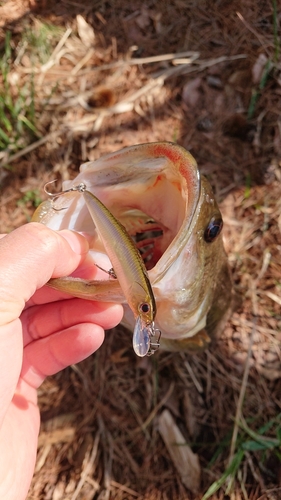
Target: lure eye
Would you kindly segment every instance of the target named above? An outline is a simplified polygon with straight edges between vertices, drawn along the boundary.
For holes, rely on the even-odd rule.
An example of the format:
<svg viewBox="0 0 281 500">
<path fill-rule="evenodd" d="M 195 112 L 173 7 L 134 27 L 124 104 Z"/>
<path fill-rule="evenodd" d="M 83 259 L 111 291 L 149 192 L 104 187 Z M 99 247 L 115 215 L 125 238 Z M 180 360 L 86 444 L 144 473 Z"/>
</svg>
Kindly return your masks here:
<svg viewBox="0 0 281 500">
<path fill-rule="evenodd" d="M 140 313 L 144 313 L 144 314 L 149 312 L 150 310 L 150 305 L 147 303 L 141 303 L 139 306 L 139 311 Z"/>
<path fill-rule="evenodd" d="M 210 221 L 207 227 L 204 232 L 204 238 L 207 243 L 213 242 L 218 236 L 222 230 L 223 224 L 222 218 L 217 218 L 213 217 Z"/>
</svg>

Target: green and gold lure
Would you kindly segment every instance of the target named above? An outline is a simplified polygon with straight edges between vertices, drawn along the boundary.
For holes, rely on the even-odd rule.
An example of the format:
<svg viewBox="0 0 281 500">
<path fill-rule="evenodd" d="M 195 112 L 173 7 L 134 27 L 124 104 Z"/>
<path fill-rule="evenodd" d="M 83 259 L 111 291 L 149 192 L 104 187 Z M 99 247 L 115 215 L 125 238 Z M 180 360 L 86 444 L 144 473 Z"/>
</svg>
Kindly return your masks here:
<svg viewBox="0 0 281 500">
<path fill-rule="evenodd" d="M 143 260 L 134 242 L 124 227 L 95 195 L 88 191 L 84 182 L 60 193 L 53 195 L 45 189 L 46 193 L 51 197 L 53 201 L 60 195 L 73 191 L 77 191 L 83 195 L 87 207 L 101 239 L 107 254 L 113 267 L 113 271 L 106 271 L 112 276 L 118 279 L 119 284 L 136 320 L 133 336 L 133 347 L 136 354 L 141 357 L 153 354 L 159 347 L 159 342 L 161 334 L 159 330 L 155 329 L 154 322 L 156 311 L 156 303 L 145 265 Z M 59 290 L 64 291 L 64 285 L 68 283 L 67 280 L 59 279 L 54 279 L 49 281 L 48 285 Z M 83 283 L 78 280 L 74 283 L 83 287 Z"/>
</svg>

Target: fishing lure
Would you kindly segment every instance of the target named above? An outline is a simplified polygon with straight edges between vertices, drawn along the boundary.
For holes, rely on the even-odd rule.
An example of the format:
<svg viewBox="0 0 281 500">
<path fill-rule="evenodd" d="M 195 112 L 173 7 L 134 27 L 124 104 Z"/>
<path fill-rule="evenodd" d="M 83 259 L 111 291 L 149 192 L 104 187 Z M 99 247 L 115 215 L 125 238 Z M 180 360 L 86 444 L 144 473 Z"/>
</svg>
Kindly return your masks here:
<svg viewBox="0 0 281 500">
<path fill-rule="evenodd" d="M 53 194 L 46 190 L 47 183 L 44 188 L 46 193 L 50 196 L 53 202 L 61 195 L 69 192 L 76 191 L 82 194 L 90 214 L 105 248 L 107 254 L 114 268 L 108 272 L 112 277 L 116 277 L 127 301 L 135 317 L 136 322 L 133 334 L 133 348 L 136 354 L 141 357 L 152 354 L 159 348 L 161 332 L 155 328 L 154 321 L 156 314 L 156 305 L 154 296 L 145 265 L 141 256 L 133 241 L 123 226 L 113 215 L 98 198 L 88 191 L 84 182 L 59 193 Z M 54 203 L 52 208 L 56 210 Z M 88 298 L 94 299 L 94 295 Z"/>
</svg>

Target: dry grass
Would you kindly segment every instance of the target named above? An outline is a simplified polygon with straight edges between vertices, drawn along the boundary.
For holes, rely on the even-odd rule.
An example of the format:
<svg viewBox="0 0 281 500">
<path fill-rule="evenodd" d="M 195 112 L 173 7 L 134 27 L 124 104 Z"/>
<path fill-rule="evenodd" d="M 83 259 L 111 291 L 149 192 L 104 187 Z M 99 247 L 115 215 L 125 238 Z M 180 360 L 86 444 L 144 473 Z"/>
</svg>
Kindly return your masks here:
<svg viewBox="0 0 281 500">
<path fill-rule="evenodd" d="M 141 500 L 199 500 L 213 482 L 221 477 L 228 465 L 230 456 L 248 440 L 245 423 L 256 432 L 280 414 L 281 266 L 281 201 L 280 64 L 275 61 L 276 43 L 273 26 L 273 3 L 269 0 L 262 2 L 221 1 L 197 3 L 186 1 L 136 3 L 124 2 L 83 2 L 83 6 L 71 0 L 31 2 L 10 1 L 0 7 L 1 41 L 7 28 L 12 31 L 14 58 L 9 72 L 13 98 L 32 76 L 35 90 L 36 136 L 28 150 L 2 154 L 0 211 L 1 232 L 9 231 L 26 221 L 34 209 L 32 201 L 17 205 L 24 195 L 42 187 L 49 179 L 74 177 L 81 163 L 125 146 L 148 141 L 173 140 L 188 148 L 198 161 L 201 171 L 209 177 L 221 206 L 225 222 L 225 243 L 236 289 L 242 297 L 242 304 L 232 317 L 220 338 L 205 353 L 190 355 L 159 353 L 152 358 L 137 360 L 132 351 L 129 333 L 120 328 L 108 333 L 103 347 L 90 359 L 47 380 L 39 390 L 42 424 L 36 469 L 28 500 L 88 500 L 92 499 Z M 281 498 L 281 468 L 277 449 L 246 452 L 231 490 L 226 496 L 225 486 L 211 496 L 215 500 L 223 499 L 276 500 Z M 199 493 L 190 493 L 184 484 L 159 433 L 159 417 L 168 409 L 181 433 L 200 459 L 201 480 Z M 21 43 L 23 33 L 28 27 L 36 34 L 47 21 L 63 28 L 52 40 L 52 50 L 43 63 L 37 51 Z M 262 78 L 261 53 L 272 65 L 264 88 L 258 88 Z M 259 93 L 251 118 L 247 118 L 252 94 Z M 280 417 L 265 433 L 275 439 Z M 78 14 L 87 20 L 93 31 L 78 18 Z"/>
</svg>

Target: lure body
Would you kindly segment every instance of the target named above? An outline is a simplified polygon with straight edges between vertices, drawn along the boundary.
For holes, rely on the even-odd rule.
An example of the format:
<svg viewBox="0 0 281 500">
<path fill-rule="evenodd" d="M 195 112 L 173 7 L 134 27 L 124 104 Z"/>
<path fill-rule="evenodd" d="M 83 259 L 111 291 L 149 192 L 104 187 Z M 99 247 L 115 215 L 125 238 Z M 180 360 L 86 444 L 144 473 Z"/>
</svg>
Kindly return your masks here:
<svg viewBox="0 0 281 500">
<path fill-rule="evenodd" d="M 96 227 L 102 242 L 113 267 L 110 272 L 106 271 L 117 279 L 127 302 L 131 309 L 136 320 L 133 337 L 133 347 L 137 355 L 141 357 L 153 353 L 156 349 L 150 349 L 151 345 L 151 339 L 155 336 L 154 321 L 156 313 L 156 305 L 153 293 L 145 265 L 135 244 L 124 227 L 113 215 L 97 197 L 87 190 L 85 183 L 81 183 L 59 194 L 62 195 L 75 191 L 80 192 L 84 199 L 94 224 Z M 105 292 L 110 289 L 111 283 L 103 282 L 85 282 L 84 288 L 92 291 L 90 295 L 86 292 L 86 298 L 93 297 L 95 288 L 98 294 L 103 287 Z M 77 279 L 66 278 L 62 283 L 68 293 L 72 290 L 76 291 L 77 285 Z M 50 280 L 49 285 L 55 288 L 60 288 L 60 279 Z M 55 200 L 58 196 L 50 194 L 53 204 L 53 209 L 56 210 L 55 205 Z M 83 290 L 79 297 L 85 297 L 85 293 Z M 157 345 L 153 344 L 154 347 L 159 347 L 159 340 Z M 80 281 L 80 289 L 84 287 Z"/>
<path fill-rule="evenodd" d="M 140 315 L 143 325 L 152 324 L 155 318 L 156 312 L 156 304 L 146 268 L 137 248 L 125 229 L 99 199 L 87 190 L 82 193 L 87 206 L 104 246 L 106 252 L 110 260 L 119 283 L 127 302 L 136 318 Z"/>
<path fill-rule="evenodd" d="M 138 250 L 126 230 L 96 196 L 86 190 L 82 192 L 87 206 L 87 207 L 96 226 L 107 254 L 113 266 L 114 272 L 118 280 L 127 302 L 133 313 L 136 320 L 133 335 L 133 347 L 136 354 L 141 357 L 151 354 L 155 351 L 151 349 L 151 340 L 155 336 L 154 321 L 156 313 L 156 305 L 153 292 L 145 265 Z M 159 336 L 158 341 L 157 349 L 159 346 Z"/>
</svg>

